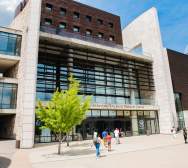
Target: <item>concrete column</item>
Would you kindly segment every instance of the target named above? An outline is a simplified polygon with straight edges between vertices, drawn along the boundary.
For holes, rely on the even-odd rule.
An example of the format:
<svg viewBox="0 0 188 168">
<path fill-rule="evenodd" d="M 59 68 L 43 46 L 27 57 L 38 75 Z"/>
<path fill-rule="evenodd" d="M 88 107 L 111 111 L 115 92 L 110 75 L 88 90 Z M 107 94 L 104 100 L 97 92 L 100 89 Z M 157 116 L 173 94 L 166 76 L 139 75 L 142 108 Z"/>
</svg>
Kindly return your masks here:
<svg viewBox="0 0 188 168">
<path fill-rule="evenodd" d="M 68 61 L 67 59 L 68 65 L 68 77 L 70 74 L 73 70 L 73 62 L 74 54 L 72 54 L 74 50 L 72 49 L 68 49 L 69 54 L 68 55 Z"/>
<path fill-rule="evenodd" d="M 135 94 L 135 90 L 131 90 L 130 96 L 131 102 L 131 104 L 135 105 L 136 103 Z"/>
<path fill-rule="evenodd" d="M 24 13 L 26 14 L 26 18 L 24 22 L 22 23 L 24 28 L 25 27 L 23 36 L 24 42 L 22 49 L 23 49 L 21 57 L 21 65 L 19 71 L 19 77 L 20 75 L 19 82 L 19 95 L 18 99 L 20 106 L 19 104 L 20 122 L 20 131 L 19 129 L 20 135 L 20 147 L 23 148 L 32 148 L 34 144 L 35 119 L 36 97 L 36 89 L 37 69 L 38 59 L 39 37 L 39 33 L 41 9 L 41 0 L 30 0 L 27 5 L 23 12 Z"/>
<path fill-rule="evenodd" d="M 132 128 L 133 136 L 139 135 L 138 134 L 138 125 L 137 112 L 136 111 L 132 111 L 132 119 L 131 117 L 132 124 Z"/>
</svg>

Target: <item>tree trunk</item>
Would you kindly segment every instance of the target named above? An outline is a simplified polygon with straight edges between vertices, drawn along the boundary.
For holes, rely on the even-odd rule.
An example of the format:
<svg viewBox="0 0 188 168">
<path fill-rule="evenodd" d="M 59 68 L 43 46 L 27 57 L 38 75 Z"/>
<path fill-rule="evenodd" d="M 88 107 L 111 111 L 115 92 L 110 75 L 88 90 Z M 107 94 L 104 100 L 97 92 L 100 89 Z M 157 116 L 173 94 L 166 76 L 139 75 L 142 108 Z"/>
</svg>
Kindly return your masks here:
<svg viewBox="0 0 188 168">
<path fill-rule="evenodd" d="M 62 137 L 61 133 L 59 134 L 59 138 L 58 151 L 58 155 L 61 155 L 61 149 Z"/>
<path fill-rule="evenodd" d="M 68 132 L 66 137 L 67 145 L 68 147 L 69 145 L 69 134 Z"/>
</svg>

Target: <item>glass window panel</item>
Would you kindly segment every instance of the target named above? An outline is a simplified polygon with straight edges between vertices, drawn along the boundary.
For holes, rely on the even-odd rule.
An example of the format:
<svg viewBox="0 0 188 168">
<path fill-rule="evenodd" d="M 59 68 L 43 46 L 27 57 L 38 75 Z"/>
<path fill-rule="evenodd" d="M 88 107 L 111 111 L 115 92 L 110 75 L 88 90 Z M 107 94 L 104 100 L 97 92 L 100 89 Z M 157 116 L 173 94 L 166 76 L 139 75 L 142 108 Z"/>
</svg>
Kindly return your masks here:
<svg viewBox="0 0 188 168">
<path fill-rule="evenodd" d="M 150 116 L 151 118 L 155 118 L 155 111 L 150 111 Z"/>
<path fill-rule="evenodd" d="M 144 116 L 149 117 L 150 117 L 150 112 L 148 111 L 144 111 Z"/>
<path fill-rule="evenodd" d="M 100 110 L 92 110 L 92 116 L 95 117 L 100 117 Z"/>
<path fill-rule="evenodd" d="M 103 87 L 97 86 L 96 89 L 96 93 L 99 94 L 105 94 L 105 88 Z"/>
<path fill-rule="evenodd" d="M 124 116 L 124 112 L 122 111 L 117 111 L 117 116 L 119 117 L 123 117 Z"/>
<path fill-rule="evenodd" d="M 93 116 L 92 115 L 91 110 L 90 110 L 86 112 L 86 116 L 89 117 Z"/>
<path fill-rule="evenodd" d="M 102 96 L 96 96 L 96 103 L 105 104 L 106 102 L 106 97 Z"/>
<path fill-rule="evenodd" d="M 106 97 L 107 99 L 107 103 L 110 104 L 115 104 L 115 97 Z"/>
<path fill-rule="evenodd" d="M 0 32 L 0 42 L 1 40 L 0 47 L 0 53 L 11 55 L 18 55 L 16 56 L 20 55 L 20 50 L 21 40 L 21 36 L 16 35 L 14 34 L 2 32 Z"/>
<path fill-rule="evenodd" d="M 116 103 L 119 104 L 125 104 L 125 98 L 121 97 L 116 97 Z"/>
<path fill-rule="evenodd" d="M 143 111 L 138 111 L 138 116 L 143 116 Z"/>
<path fill-rule="evenodd" d="M 110 110 L 109 111 L 109 116 L 112 117 L 116 117 L 116 111 Z"/>
<path fill-rule="evenodd" d="M 124 116 L 130 116 L 130 111 L 124 111 Z"/>
<path fill-rule="evenodd" d="M 37 92 L 37 100 L 45 100 L 45 93 L 43 92 Z"/>
<path fill-rule="evenodd" d="M 116 95 L 124 96 L 124 89 L 122 88 L 116 88 Z"/>
<path fill-rule="evenodd" d="M 3 90 L 3 95 L 2 104 L 10 104 L 11 103 L 12 89 L 13 88 L 4 87 Z"/>
<path fill-rule="evenodd" d="M 110 95 L 114 95 L 115 93 L 115 88 L 113 87 L 106 87 L 106 94 Z"/>
<path fill-rule="evenodd" d="M 152 134 L 155 134 L 156 133 L 155 128 L 155 121 L 153 120 L 151 120 L 151 128 Z"/>
<path fill-rule="evenodd" d="M 101 116 L 106 117 L 108 117 L 108 110 L 101 110 Z"/>
<path fill-rule="evenodd" d="M 45 100 L 50 100 L 52 96 L 52 93 L 45 93 Z"/>
</svg>

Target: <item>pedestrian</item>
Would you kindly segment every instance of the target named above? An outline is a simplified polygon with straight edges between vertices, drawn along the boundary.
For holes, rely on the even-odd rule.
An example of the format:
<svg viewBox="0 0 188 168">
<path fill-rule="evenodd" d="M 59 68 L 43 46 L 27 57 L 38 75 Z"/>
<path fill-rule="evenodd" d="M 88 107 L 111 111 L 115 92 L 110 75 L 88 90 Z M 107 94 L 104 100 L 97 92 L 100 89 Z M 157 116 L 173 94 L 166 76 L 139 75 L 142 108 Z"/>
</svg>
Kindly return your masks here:
<svg viewBox="0 0 188 168">
<path fill-rule="evenodd" d="M 93 139 L 93 143 L 96 149 L 96 159 L 98 159 L 100 155 L 100 149 L 101 139 L 99 135 L 97 137 Z"/>
<path fill-rule="evenodd" d="M 93 137 L 93 139 L 96 139 L 98 134 L 96 130 L 94 130 Z"/>
<path fill-rule="evenodd" d="M 115 139 L 116 140 L 116 144 L 120 144 L 119 135 L 119 129 L 117 127 L 114 131 Z"/>
<path fill-rule="evenodd" d="M 110 134 L 110 132 L 108 132 L 108 134 L 106 138 L 108 146 L 108 152 L 111 151 L 111 142 L 112 138 Z"/>
<path fill-rule="evenodd" d="M 102 133 L 102 137 L 104 146 L 107 147 L 107 142 L 106 138 L 108 133 L 107 132 L 105 129 Z"/>
<path fill-rule="evenodd" d="M 185 128 L 183 128 L 183 134 L 185 143 L 187 143 L 187 129 Z"/>
</svg>

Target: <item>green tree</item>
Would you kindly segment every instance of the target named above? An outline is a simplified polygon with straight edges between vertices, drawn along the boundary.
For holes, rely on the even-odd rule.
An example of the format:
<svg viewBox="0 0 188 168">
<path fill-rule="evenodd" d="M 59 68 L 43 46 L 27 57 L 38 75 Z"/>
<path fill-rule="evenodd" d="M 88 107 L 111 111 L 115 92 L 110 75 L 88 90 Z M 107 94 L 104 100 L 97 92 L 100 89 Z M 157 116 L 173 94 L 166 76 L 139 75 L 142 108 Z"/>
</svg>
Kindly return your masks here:
<svg viewBox="0 0 188 168">
<path fill-rule="evenodd" d="M 55 133 L 58 137 L 59 142 L 58 149 L 58 154 L 61 154 L 61 144 L 63 139 L 63 135 L 64 133 L 69 134 L 73 127 L 79 124 L 84 120 L 86 115 L 85 115 L 90 106 L 91 98 L 92 97 L 86 97 L 78 95 L 80 83 L 71 76 L 68 80 L 69 80 L 69 89 L 65 91 L 61 91 L 57 90 L 53 95 L 51 100 L 46 104 L 48 105 L 43 105 L 42 102 L 38 101 L 38 106 L 36 111 L 37 117 L 43 124 L 43 128 L 48 128 Z"/>
</svg>

